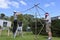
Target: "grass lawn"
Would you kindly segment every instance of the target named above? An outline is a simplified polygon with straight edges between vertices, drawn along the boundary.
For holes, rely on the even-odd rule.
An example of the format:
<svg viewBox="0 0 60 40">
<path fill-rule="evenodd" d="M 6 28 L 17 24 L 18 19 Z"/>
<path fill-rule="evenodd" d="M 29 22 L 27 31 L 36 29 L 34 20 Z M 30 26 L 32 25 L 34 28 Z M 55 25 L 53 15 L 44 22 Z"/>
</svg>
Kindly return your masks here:
<svg viewBox="0 0 60 40">
<path fill-rule="evenodd" d="M 16 35 L 18 36 L 14 39 L 12 33 L 10 33 L 10 36 L 7 36 L 7 32 L 5 31 L 3 31 L 1 37 L 0 35 L 0 40 L 35 40 L 34 38 L 37 38 L 30 32 L 24 32 L 23 35 L 24 33 L 23 37 L 22 37 L 18 35 Z M 39 35 L 37 40 L 46 40 L 47 38 L 47 36 L 45 36 Z M 60 38 L 58 37 L 53 37 L 52 40 L 60 40 Z"/>
</svg>

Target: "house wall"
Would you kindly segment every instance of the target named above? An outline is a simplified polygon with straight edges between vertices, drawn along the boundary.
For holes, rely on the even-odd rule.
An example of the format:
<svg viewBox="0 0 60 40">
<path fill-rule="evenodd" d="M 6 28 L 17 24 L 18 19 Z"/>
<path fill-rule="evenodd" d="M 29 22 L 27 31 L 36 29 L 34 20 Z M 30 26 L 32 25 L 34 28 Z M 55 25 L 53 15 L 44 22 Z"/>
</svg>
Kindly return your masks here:
<svg viewBox="0 0 60 40">
<path fill-rule="evenodd" d="M 60 17 L 57 18 L 60 19 Z"/>
<path fill-rule="evenodd" d="M 11 27 L 11 21 L 3 20 L 0 19 L 0 26 L 3 27 L 3 22 L 7 22 L 7 27 Z"/>
</svg>

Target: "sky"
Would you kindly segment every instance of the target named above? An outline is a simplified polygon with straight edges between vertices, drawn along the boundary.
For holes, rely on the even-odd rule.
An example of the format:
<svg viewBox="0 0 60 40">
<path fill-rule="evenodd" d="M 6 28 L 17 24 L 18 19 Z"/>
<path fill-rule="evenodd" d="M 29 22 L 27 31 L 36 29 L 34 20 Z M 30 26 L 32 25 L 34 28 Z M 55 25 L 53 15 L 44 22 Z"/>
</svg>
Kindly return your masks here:
<svg viewBox="0 0 60 40">
<path fill-rule="evenodd" d="M 23 13 L 21 14 L 30 14 L 34 15 L 34 13 L 37 13 L 35 9 L 34 8 L 30 10 L 25 12 L 26 13 L 22 12 L 23 11 L 30 8 L 34 6 L 34 4 L 36 4 L 40 3 L 38 6 L 45 10 L 47 12 L 52 16 L 50 17 L 59 16 L 60 16 L 60 7 L 59 3 L 60 5 L 60 0 L 0 0 L 0 14 L 3 13 L 7 16 L 12 16 L 14 11 L 21 12 Z M 39 12 L 38 16 L 40 13 L 40 16 L 44 16 L 45 12 L 44 12 L 40 9 L 38 7 Z"/>
</svg>

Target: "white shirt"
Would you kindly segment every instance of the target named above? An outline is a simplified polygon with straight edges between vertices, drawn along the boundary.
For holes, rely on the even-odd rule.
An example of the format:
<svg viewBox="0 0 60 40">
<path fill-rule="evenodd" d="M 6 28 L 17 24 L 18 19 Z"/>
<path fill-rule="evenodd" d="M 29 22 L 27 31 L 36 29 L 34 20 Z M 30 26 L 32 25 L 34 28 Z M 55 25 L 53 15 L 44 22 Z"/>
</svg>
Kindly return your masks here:
<svg viewBox="0 0 60 40">
<path fill-rule="evenodd" d="M 48 17 L 44 19 L 47 20 L 49 20 L 45 22 L 47 23 L 51 23 L 51 17 L 50 16 L 46 16 Z"/>
<path fill-rule="evenodd" d="M 14 20 L 17 20 L 17 15 L 14 15 Z"/>
</svg>

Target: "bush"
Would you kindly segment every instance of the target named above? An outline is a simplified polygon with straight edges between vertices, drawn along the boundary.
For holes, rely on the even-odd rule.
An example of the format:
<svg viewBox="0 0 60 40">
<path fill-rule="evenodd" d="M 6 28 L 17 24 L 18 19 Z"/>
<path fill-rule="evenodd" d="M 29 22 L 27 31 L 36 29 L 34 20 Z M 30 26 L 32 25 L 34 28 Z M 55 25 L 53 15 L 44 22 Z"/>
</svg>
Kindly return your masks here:
<svg viewBox="0 0 60 40">
<path fill-rule="evenodd" d="M 60 20 L 53 20 L 52 23 L 52 28 L 53 36 L 60 36 Z"/>
<path fill-rule="evenodd" d="M 60 34 L 60 20 L 52 20 L 52 24 L 51 22 L 52 26 L 51 24 L 52 32 L 53 37 L 54 36 L 58 36 L 59 38 Z M 39 22 L 37 22 L 37 27 L 35 30 L 35 22 L 32 22 L 31 25 L 31 29 L 34 35 L 35 33 L 38 34 L 39 33 L 42 27 L 42 24 Z M 47 34 L 45 30 L 46 30 L 45 25 L 41 33 L 41 34 L 46 35 Z M 44 23 L 45 24 L 43 20 L 42 19 L 42 23 Z M 34 31 L 36 30 L 37 32 Z"/>
<path fill-rule="evenodd" d="M 33 34 L 38 34 L 43 26 L 40 21 L 36 21 L 38 22 L 33 22 L 31 24 L 31 31 L 32 29 Z M 45 29 L 45 27 L 44 30 L 42 30 L 41 34 L 45 34 L 42 32 L 46 32 L 44 31 Z M 41 19 L 42 23 L 45 23 L 42 21 Z M 36 23 L 36 25 L 34 24 Z M 36 27 L 36 28 L 35 29 L 35 27 Z"/>
</svg>

